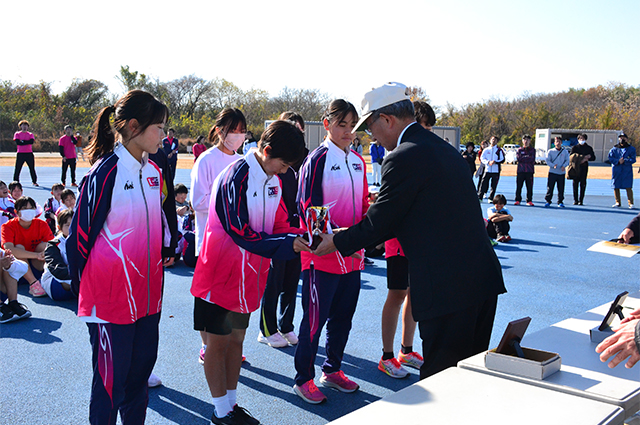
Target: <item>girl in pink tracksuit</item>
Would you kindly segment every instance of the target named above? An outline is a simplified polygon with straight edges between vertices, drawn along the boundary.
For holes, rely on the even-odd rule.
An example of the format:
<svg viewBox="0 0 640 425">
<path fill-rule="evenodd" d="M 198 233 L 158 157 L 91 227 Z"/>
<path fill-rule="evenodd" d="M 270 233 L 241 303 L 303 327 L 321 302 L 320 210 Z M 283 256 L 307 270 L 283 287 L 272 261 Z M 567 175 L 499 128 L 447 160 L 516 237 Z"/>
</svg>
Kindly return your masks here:
<svg viewBox="0 0 640 425">
<path fill-rule="evenodd" d="M 236 390 L 242 359 L 242 346 L 250 314 L 259 308 L 269 272 L 270 258 L 285 260 L 293 258 L 301 251 L 310 251 L 305 242 L 298 234 L 302 233 L 301 229 L 288 227 L 288 214 L 281 198 L 282 191 L 278 174 L 287 170 L 290 165 L 300 160 L 304 154 L 304 135 L 288 121 L 275 121 L 264 132 L 258 148 L 224 169 L 214 182 L 208 218 L 204 234 L 204 239 L 194 274 L 191 291 L 195 298 L 194 317 L 194 329 L 207 332 L 207 349 L 204 357 L 204 370 L 214 403 L 213 423 L 258 423 L 247 411 L 236 404 Z"/>
<path fill-rule="evenodd" d="M 161 253 L 164 241 L 169 242 L 170 237 L 163 225 L 162 194 L 162 175 L 160 169 L 148 159 L 148 154 L 156 152 L 164 134 L 164 125 L 168 117 L 168 109 L 150 94 L 139 90 L 129 92 L 114 105 L 102 109 L 94 125 L 94 137 L 88 148 L 93 166 L 80 185 L 78 201 L 66 246 L 73 292 L 79 294 L 78 316 L 87 323 L 92 347 L 93 377 L 89 418 L 91 424 L 115 424 L 119 411 L 123 424 L 144 424 L 148 399 L 147 381 L 152 371 L 157 355 L 160 313 L 162 300 L 163 260 Z M 115 129 L 111 127 L 110 118 L 113 113 Z"/>
<path fill-rule="evenodd" d="M 360 274 L 364 267 L 362 250 L 358 258 L 343 257 L 337 252 L 321 257 L 305 252 L 301 254 L 303 274 L 302 303 L 304 315 L 299 330 L 299 340 L 295 355 L 296 376 L 294 390 L 303 400 L 315 404 L 323 402 L 326 398 L 314 384 L 315 368 L 314 364 L 322 328 L 327 323 L 326 359 L 322 367 L 323 373 L 320 381 L 323 385 L 335 388 L 343 392 L 352 392 L 358 389 L 358 385 L 347 378 L 341 370 L 341 363 L 360 289 Z M 307 157 L 301 169 L 298 197 L 299 211 L 302 222 L 306 224 L 307 211 L 310 206 L 329 206 L 330 223 L 332 228 L 350 227 L 362 220 L 368 208 L 368 194 L 365 163 L 362 157 L 349 149 L 354 137 L 351 132 L 358 120 L 358 115 L 353 104 L 343 100 L 334 100 L 325 113 L 323 122 L 328 135 L 324 142 Z"/>
</svg>

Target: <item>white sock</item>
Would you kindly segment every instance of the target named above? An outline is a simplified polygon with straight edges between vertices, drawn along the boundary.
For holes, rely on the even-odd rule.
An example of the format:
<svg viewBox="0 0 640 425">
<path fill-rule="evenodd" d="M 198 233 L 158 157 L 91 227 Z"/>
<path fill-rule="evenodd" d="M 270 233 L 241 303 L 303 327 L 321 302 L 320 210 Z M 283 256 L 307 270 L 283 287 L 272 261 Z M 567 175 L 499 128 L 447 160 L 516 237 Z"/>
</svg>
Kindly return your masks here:
<svg viewBox="0 0 640 425">
<path fill-rule="evenodd" d="M 225 417 L 232 409 L 229 403 L 228 397 L 225 393 L 225 395 L 221 397 L 212 397 L 212 401 L 214 405 L 216 417 L 221 418 Z"/>
<path fill-rule="evenodd" d="M 227 394 L 229 405 L 231 406 L 232 410 L 233 408 L 237 403 L 237 395 L 236 397 L 237 390 L 231 390 L 227 389 Z"/>
</svg>

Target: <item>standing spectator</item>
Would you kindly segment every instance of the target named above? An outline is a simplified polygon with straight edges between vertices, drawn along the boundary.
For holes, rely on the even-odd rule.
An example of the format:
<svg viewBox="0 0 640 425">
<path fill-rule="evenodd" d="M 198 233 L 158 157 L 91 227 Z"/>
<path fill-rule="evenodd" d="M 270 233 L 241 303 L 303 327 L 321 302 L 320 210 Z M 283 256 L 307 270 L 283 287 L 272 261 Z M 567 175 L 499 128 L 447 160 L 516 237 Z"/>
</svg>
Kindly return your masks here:
<svg viewBox="0 0 640 425">
<path fill-rule="evenodd" d="M 486 168 L 485 164 L 484 164 L 480 161 L 476 172 L 475 175 L 478 179 L 477 185 L 476 192 L 479 193 L 481 186 L 482 181 L 482 177 L 484 174 Z M 480 148 L 477 157 L 480 158 L 482 157 L 482 152 L 489 146 L 489 142 L 486 140 L 484 140 L 480 142 Z"/>
<path fill-rule="evenodd" d="M 462 154 L 462 156 L 465 160 L 469 166 L 470 171 L 472 176 L 476 173 L 476 157 L 475 146 L 473 142 L 467 142 L 465 151 Z"/>
<path fill-rule="evenodd" d="M 501 165 L 505 160 L 504 152 L 497 144 L 499 139 L 495 136 L 492 136 L 490 140 L 490 146 L 482 151 L 481 161 L 485 166 L 484 172 L 480 186 L 480 190 L 478 193 L 478 198 L 482 200 L 489 187 L 489 182 L 491 182 L 491 190 L 489 194 L 488 202 L 491 203 L 495 195 L 500 176 L 501 169 Z"/>
<path fill-rule="evenodd" d="M 247 131 L 245 140 L 243 143 L 243 149 L 242 151 L 245 156 L 248 153 L 250 149 L 259 147 L 258 146 L 258 142 L 254 137 L 251 131 Z"/>
<path fill-rule="evenodd" d="M 583 205 L 583 202 L 586 190 L 588 170 L 589 166 L 588 162 L 596 159 L 595 153 L 592 147 L 586 143 L 587 138 L 587 134 L 579 134 L 577 138 L 578 144 L 572 147 L 570 155 L 577 154 L 582 156 L 580 163 L 578 175 L 573 180 L 573 193 L 574 205 Z"/>
<path fill-rule="evenodd" d="M 76 153 L 80 155 L 81 155 L 83 161 L 85 161 L 83 147 L 83 139 L 81 133 L 78 131 L 75 136 L 77 142 L 76 145 Z"/>
<path fill-rule="evenodd" d="M 179 142 L 177 138 L 174 138 L 175 132 L 174 128 L 170 128 L 167 132 L 167 137 L 162 140 L 162 147 L 164 151 L 167 156 L 168 162 L 171 172 L 171 176 L 175 178 L 178 156 Z"/>
<path fill-rule="evenodd" d="M 67 124 L 64 128 L 65 135 L 59 139 L 59 150 L 62 157 L 62 169 L 61 180 L 63 185 L 66 185 L 66 180 L 67 168 L 69 168 L 73 187 L 77 187 L 76 180 L 76 149 L 77 141 L 73 135 L 73 127 Z"/>
<path fill-rule="evenodd" d="M 416 121 L 426 129 L 431 131 L 436 122 L 436 118 L 435 113 L 431 106 L 427 102 L 423 101 L 413 101 L 414 108 L 415 112 Z M 448 139 L 445 140 L 448 142 Z"/>
<path fill-rule="evenodd" d="M 37 183 L 37 175 L 35 169 L 35 164 L 32 146 L 35 141 L 34 135 L 28 131 L 29 127 L 28 121 L 23 120 L 18 123 L 20 130 L 14 134 L 14 140 L 17 145 L 17 153 L 13 180 L 19 182 L 23 164 L 26 162 L 29 168 L 33 186 L 39 186 Z"/>
<path fill-rule="evenodd" d="M 628 139 L 627 134 L 623 133 L 618 136 L 620 142 L 609 151 L 608 158 L 612 166 L 612 188 L 614 189 L 615 203 L 612 207 L 621 207 L 621 202 L 620 189 L 626 189 L 628 204 L 630 209 L 634 207 L 633 190 L 633 175 L 632 164 L 636 162 L 636 149 L 628 143 Z"/>
<path fill-rule="evenodd" d="M 192 148 L 194 157 L 194 163 L 202 153 L 207 149 L 204 143 L 205 139 L 205 137 L 201 135 L 199 135 L 195 143 Z"/>
<path fill-rule="evenodd" d="M 554 142 L 555 148 L 549 149 L 546 156 L 546 162 L 549 167 L 549 171 L 547 185 L 547 190 L 545 198 L 545 207 L 549 207 L 551 203 L 555 186 L 557 183 L 558 195 L 558 207 L 563 208 L 565 207 L 563 203 L 564 198 L 565 176 L 565 172 L 566 168 L 569 164 L 569 154 L 567 150 L 563 149 L 561 137 L 555 137 Z"/>
<path fill-rule="evenodd" d="M 381 166 L 383 162 L 385 151 L 384 147 L 382 147 L 378 141 L 374 139 L 370 147 L 371 162 L 373 171 L 373 185 L 380 186 L 381 178 Z"/>
<path fill-rule="evenodd" d="M 363 147 L 358 137 L 356 137 L 351 145 L 350 149 L 362 156 L 363 152 Z"/>
<path fill-rule="evenodd" d="M 522 138 L 523 146 L 518 149 L 516 153 L 517 161 L 517 171 L 516 188 L 515 201 L 514 205 L 520 205 L 522 198 L 522 193 L 523 182 L 526 186 L 526 203 L 530 206 L 534 206 L 532 200 L 535 165 L 535 148 L 531 146 L 531 136 L 528 134 L 524 134 Z"/>
<path fill-rule="evenodd" d="M 412 315 L 418 322 L 423 349 L 424 363 L 420 371 L 421 380 L 454 365 L 461 360 L 486 350 L 489 344 L 497 305 L 498 294 L 506 292 L 500 264 L 487 236 L 473 183 L 467 172 L 468 167 L 458 151 L 439 137 L 423 128 L 415 122 L 413 105 L 409 99 L 410 90 L 400 83 L 390 83 L 366 93 L 362 103 L 363 115 L 354 130 L 360 131 L 367 127 L 373 135 L 390 153 L 383 166 L 380 196 L 370 207 L 362 221 L 341 232 L 321 235 L 323 242 L 316 250 L 317 255 L 327 255 L 337 249 L 341 255 L 350 255 L 359 249 L 395 235 L 400 243 L 408 260 L 411 292 Z M 434 200 L 448 200 L 445 208 L 433 208 Z M 459 263 L 460 258 L 466 259 L 463 268 Z"/>
</svg>

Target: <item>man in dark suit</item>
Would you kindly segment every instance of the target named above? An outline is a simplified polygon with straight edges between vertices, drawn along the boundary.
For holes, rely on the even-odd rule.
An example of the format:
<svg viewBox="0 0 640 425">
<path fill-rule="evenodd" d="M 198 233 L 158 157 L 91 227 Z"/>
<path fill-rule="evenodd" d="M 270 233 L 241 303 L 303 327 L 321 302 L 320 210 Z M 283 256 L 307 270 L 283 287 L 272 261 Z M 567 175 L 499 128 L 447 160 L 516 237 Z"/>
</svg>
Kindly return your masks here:
<svg viewBox="0 0 640 425">
<path fill-rule="evenodd" d="M 323 255 L 336 249 L 344 256 L 351 255 L 359 249 L 397 236 L 408 260 L 413 314 L 419 325 L 425 361 L 420 373 L 421 379 L 428 377 L 488 348 L 499 294 L 506 292 L 499 262 L 487 236 L 481 210 L 467 164 L 456 149 L 415 122 L 413 105 L 409 99 L 409 90 L 402 84 L 390 83 L 366 93 L 362 105 L 363 115 L 354 132 L 368 127 L 372 135 L 390 152 L 382 164 L 382 181 L 378 201 L 369 208 L 366 218 L 356 225 L 333 235 L 322 235 L 323 242 L 315 254 Z"/>
</svg>

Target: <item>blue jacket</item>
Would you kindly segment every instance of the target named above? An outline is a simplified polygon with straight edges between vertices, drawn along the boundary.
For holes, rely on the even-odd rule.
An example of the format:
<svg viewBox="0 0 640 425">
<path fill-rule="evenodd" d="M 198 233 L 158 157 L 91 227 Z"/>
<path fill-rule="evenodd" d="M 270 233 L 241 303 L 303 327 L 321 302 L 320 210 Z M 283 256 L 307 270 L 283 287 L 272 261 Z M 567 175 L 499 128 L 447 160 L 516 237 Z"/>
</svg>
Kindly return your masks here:
<svg viewBox="0 0 640 425">
<path fill-rule="evenodd" d="M 608 158 L 612 165 L 612 189 L 624 189 L 633 187 L 633 173 L 632 164 L 636 162 L 636 150 L 633 146 L 629 145 L 625 148 L 623 148 L 618 144 L 609 151 Z M 619 163 L 620 158 L 624 158 L 624 162 L 620 165 Z"/>
<path fill-rule="evenodd" d="M 381 145 L 371 144 L 370 147 L 370 151 L 372 164 L 378 162 L 378 159 L 382 159 L 383 158 L 385 153 L 385 149 Z"/>
</svg>

